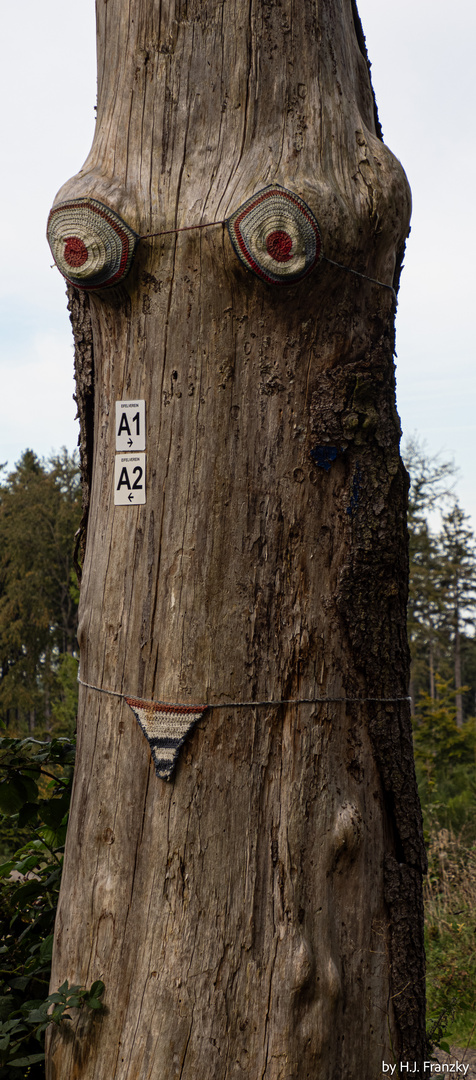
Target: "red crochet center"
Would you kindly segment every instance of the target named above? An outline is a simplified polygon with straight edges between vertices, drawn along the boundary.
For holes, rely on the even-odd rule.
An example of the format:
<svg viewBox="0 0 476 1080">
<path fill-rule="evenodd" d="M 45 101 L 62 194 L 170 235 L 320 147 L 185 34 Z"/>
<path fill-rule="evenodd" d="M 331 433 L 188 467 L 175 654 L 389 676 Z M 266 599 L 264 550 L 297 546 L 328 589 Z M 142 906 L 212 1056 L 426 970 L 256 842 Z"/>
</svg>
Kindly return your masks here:
<svg viewBox="0 0 476 1080">
<path fill-rule="evenodd" d="M 84 201 L 81 205 L 92 210 L 103 218 L 114 230 L 121 240 L 122 250 L 120 264 L 116 273 L 109 279 L 99 285 L 79 285 L 79 283 L 69 282 L 79 288 L 84 288 L 90 291 L 103 288 L 110 285 L 118 278 L 122 277 L 124 271 L 129 257 L 129 239 L 127 235 L 117 222 L 111 219 L 106 211 L 101 209 L 92 202 Z M 70 204 L 63 204 L 50 212 L 49 221 L 55 213 L 68 209 L 78 210 L 78 202 Z"/>
<path fill-rule="evenodd" d="M 80 267 L 88 260 L 88 251 L 82 240 L 78 236 L 67 237 L 65 243 L 64 258 L 70 267 Z"/>
<path fill-rule="evenodd" d="M 266 240 L 266 248 L 269 255 L 277 262 L 282 263 L 290 261 L 292 257 L 291 248 L 292 250 L 292 239 L 289 234 L 282 230 L 276 230 L 269 234 Z"/>
<path fill-rule="evenodd" d="M 321 240 L 320 235 L 304 206 L 290 194 L 286 192 L 278 192 L 274 189 L 269 192 L 265 192 L 250 204 L 246 205 L 241 213 L 233 224 L 233 230 L 240 249 L 248 265 L 263 279 L 271 284 L 286 284 L 285 278 L 282 282 L 275 281 L 267 275 L 265 271 L 258 265 L 252 257 L 243 239 L 240 228 L 241 223 L 244 217 L 260 203 L 268 198 L 273 197 L 279 194 L 286 198 L 295 205 L 311 224 L 316 236 L 316 253 L 315 258 L 311 266 L 307 269 L 306 276 L 319 260 L 321 249 Z M 270 234 L 269 240 L 274 234 Z"/>
</svg>

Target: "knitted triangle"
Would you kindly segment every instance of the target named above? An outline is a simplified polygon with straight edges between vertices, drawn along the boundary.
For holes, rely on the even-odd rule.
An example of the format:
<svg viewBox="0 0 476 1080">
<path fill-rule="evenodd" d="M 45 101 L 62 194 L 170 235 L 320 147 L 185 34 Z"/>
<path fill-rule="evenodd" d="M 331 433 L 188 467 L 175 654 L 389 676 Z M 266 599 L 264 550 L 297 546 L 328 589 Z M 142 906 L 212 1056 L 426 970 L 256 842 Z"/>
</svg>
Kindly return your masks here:
<svg viewBox="0 0 476 1080">
<path fill-rule="evenodd" d="M 187 705 L 152 702 L 126 697 L 125 699 L 135 716 L 143 733 L 149 742 L 157 776 L 165 780 L 170 779 L 181 747 L 187 736 L 206 709 L 207 705 Z"/>
</svg>

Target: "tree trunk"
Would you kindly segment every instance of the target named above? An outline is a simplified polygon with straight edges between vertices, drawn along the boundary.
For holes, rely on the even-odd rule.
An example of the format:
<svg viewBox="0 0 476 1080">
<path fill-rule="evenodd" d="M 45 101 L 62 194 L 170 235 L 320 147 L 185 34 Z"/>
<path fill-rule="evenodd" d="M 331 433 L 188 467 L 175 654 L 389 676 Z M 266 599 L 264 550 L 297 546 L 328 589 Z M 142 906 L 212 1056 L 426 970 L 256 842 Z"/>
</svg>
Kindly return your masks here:
<svg viewBox="0 0 476 1080">
<path fill-rule="evenodd" d="M 325 257 L 359 273 L 322 261 L 307 278 L 285 288 L 266 283 L 238 261 L 224 227 L 193 229 L 139 241 L 131 272 L 119 286 L 85 295 L 71 289 L 85 488 L 92 479 L 80 612 L 81 680 L 78 757 L 55 942 L 52 985 L 104 979 L 106 1012 L 95 1022 L 82 1017 L 49 1037 L 48 1080 L 292 1080 L 379 1077 L 383 1061 L 422 1059 L 424 1031 L 421 871 L 424 853 L 412 755 L 405 620 L 407 565 L 405 516 L 406 476 L 399 458 L 393 367 L 395 303 L 389 284 L 398 282 L 411 201 L 404 172 L 379 137 L 361 27 L 352 0 L 225 0 L 219 5 L 201 0 L 110 0 L 98 3 L 98 118 L 94 144 L 84 168 L 59 192 L 57 203 L 89 195 L 113 209 L 140 235 L 221 221 L 271 182 L 302 198 L 318 220 Z M 148 744 L 125 699 L 102 690 L 153 701 L 223 705 L 204 713 L 185 745 L 170 783 L 155 776 Z M 114 506 L 115 401 L 145 399 L 147 412 L 147 489 L 145 506 Z"/>
</svg>

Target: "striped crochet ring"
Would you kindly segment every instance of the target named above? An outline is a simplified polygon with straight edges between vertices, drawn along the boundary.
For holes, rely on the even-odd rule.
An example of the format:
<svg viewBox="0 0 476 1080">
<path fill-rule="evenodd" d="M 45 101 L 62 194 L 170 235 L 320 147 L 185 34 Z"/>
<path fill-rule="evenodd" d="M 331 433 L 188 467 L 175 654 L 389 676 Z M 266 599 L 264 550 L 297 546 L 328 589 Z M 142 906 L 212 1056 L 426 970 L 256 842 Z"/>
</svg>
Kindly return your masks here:
<svg viewBox="0 0 476 1080">
<path fill-rule="evenodd" d="M 93 198 L 78 198 L 58 205 L 51 210 L 48 220 L 47 237 L 56 265 L 67 281 L 76 287 L 85 290 L 101 289 L 118 284 L 129 272 L 139 237 L 114 211 Z"/>
<path fill-rule="evenodd" d="M 274 184 L 263 189 L 241 206 L 227 221 L 228 231 L 235 251 L 243 264 L 268 283 L 277 284 L 290 284 L 306 276 L 318 262 L 321 252 L 321 239 L 317 221 L 306 203 L 294 193 L 279 185 Z"/>
</svg>

